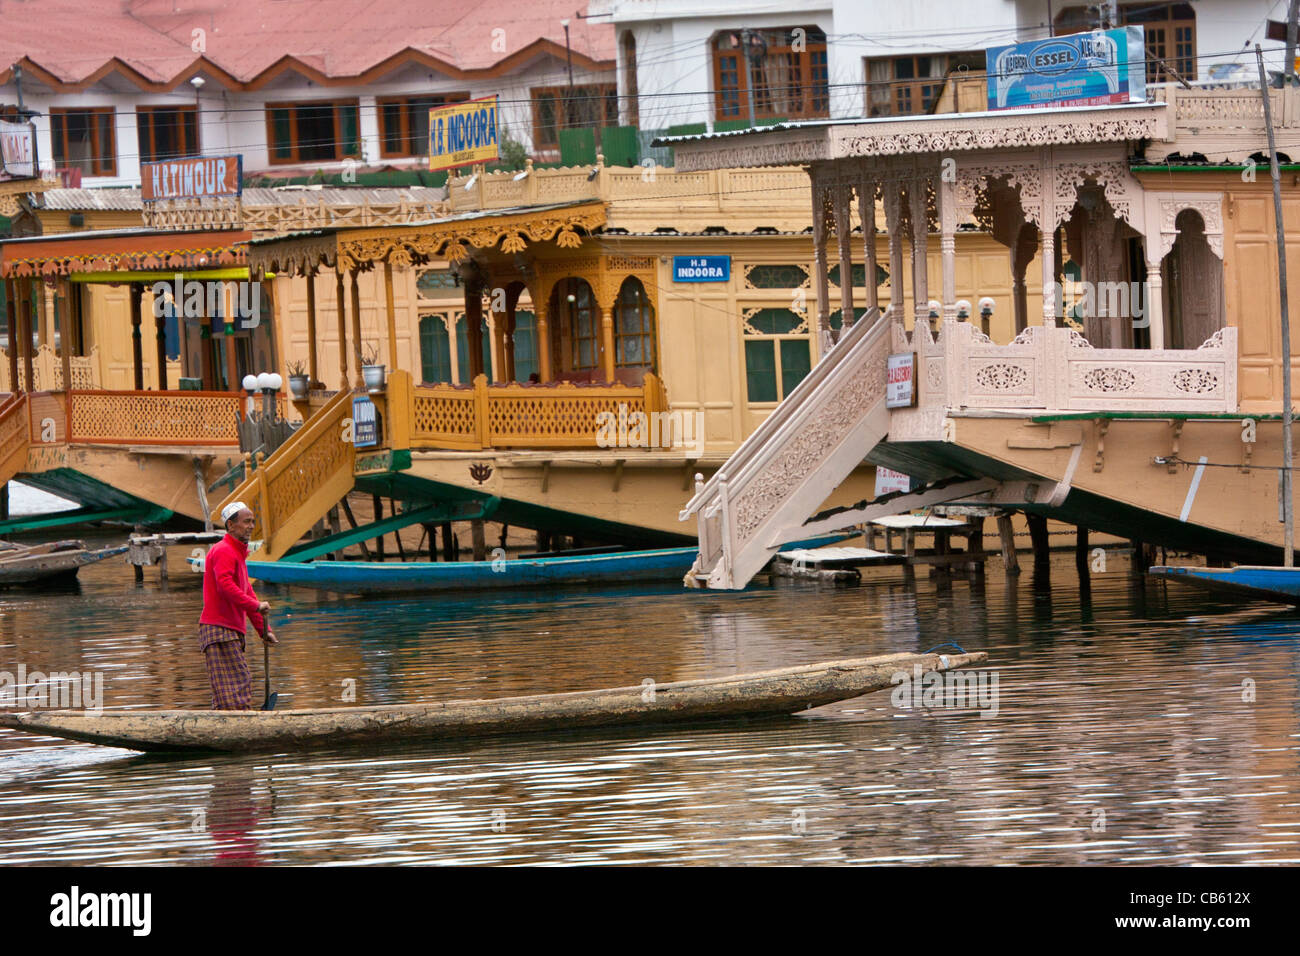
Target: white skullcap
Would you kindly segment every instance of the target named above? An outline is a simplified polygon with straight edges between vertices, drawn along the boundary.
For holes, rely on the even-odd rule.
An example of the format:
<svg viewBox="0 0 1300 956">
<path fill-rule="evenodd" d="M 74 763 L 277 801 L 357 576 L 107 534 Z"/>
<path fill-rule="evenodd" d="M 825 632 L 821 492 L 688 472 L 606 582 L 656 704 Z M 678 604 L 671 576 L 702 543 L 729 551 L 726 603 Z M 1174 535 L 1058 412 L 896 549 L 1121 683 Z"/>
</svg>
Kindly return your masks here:
<svg viewBox="0 0 1300 956">
<path fill-rule="evenodd" d="M 236 501 L 223 508 L 221 512 L 223 523 L 226 523 L 241 511 L 247 509 L 247 505 L 241 501 Z"/>
</svg>

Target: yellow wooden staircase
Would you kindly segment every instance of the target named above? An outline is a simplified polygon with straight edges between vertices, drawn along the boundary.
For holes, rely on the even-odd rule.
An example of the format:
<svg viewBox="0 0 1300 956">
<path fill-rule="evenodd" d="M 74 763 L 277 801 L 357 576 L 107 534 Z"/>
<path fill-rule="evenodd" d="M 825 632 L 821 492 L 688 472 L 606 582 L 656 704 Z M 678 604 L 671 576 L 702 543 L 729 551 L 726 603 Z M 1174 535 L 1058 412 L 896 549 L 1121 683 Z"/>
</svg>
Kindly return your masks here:
<svg viewBox="0 0 1300 956">
<path fill-rule="evenodd" d="M 23 470 L 26 464 L 30 433 L 27 396 L 23 394 L 9 394 L 0 398 L 0 486 L 5 484 Z"/>
<path fill-rule="evenodd" d="M 259 559 L 276 560 L 282 556 L 353 488 L 356 450 L 348 435 L 347 420 L 351 414 L 352 393 L 342 390 L 306 421 L 300 429 L 268 458 L 258 460 L 240 485 L 213 511 L 218 521 L 221 508 L 234 501 L 244 501 L 258 519 L 253 537 L 263 542 Z"/>
</svg>

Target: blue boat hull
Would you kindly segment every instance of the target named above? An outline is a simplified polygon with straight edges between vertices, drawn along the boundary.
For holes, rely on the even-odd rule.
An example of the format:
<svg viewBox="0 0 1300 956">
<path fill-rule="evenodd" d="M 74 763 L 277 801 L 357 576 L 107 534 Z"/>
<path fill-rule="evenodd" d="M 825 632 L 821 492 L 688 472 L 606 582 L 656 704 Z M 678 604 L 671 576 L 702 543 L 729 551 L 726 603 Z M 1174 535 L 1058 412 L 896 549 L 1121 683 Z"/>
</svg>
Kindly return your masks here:
<svg viewBox="0 0 1300 956">
<path fill-rule="evenodd" d="M 249 576 L 262 581 L 344 593 L 391 593 L 531 587 L 564 584 L 621 583 L 632 581 L 680 581 L 691 567 L 697 553 L 696 547 L 582 556 L 449 562 L 406 562 L 322 561 L 309 563 L 248 561 Z"/>
<path fill-rule="evenodd" d="M 681 582 L 693 564 L 699 549 L 691 547 L 602 554 L 455 562 L 279 561 L 274 562 L 248 561 L 248 575 L 261 581 L 349 594 L 388 594 L 442 591 L 500 589 L 579 584 L 621 584 L 629 582 Z M 829 535 L 785 545 L 780 550 L 818 547 L 844 540 L 844 535 Z"/>
<path fill-rule="evenodd" d="M 1147 571 L 1150 575 L 1199 587 L 1210 591 L 1287 604 L 1300 604 L 1300 568 L 1289 568 L 1274 566 L 1240 566 L 1232 568 L 1211 568 L 1156 566 Z"/>
</svg>

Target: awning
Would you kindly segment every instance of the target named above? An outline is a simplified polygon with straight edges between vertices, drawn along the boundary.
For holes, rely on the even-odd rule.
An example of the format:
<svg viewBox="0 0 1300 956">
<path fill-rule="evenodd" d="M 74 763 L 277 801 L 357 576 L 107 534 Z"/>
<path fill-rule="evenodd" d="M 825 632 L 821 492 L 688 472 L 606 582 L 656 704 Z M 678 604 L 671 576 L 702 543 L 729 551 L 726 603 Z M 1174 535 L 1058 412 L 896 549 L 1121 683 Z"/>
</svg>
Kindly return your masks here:
<svg viewBox="0 0 1300 956">
<path fill-rule="evenodd" d="M 156 277 L 169 278 L 176 273 L 195 274 L 201 271 L 241 269 L 245 272 L 233 277 L 240 278 L 246 274 L 248 245 L 252 234 L 244 231 L 202 231 L 160 232 L 144 229 L 102 230 L 0 241 L 0 278 L 78 276 L 77 281 L 118 283 L 136 281 L 154 281 Z"/>
</svg>

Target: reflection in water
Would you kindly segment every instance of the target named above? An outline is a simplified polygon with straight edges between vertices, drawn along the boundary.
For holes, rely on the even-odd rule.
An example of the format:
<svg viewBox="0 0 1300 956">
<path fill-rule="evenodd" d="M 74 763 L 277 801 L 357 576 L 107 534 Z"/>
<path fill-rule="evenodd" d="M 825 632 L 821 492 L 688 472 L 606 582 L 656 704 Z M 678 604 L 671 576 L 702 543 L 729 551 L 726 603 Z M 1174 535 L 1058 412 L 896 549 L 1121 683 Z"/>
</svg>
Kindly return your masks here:
<svg viewBox="0 0 1300 956">
<path fill-rule="evenodd" d="M 272 652 L 276 690 L 295 707 L 338 705 L 350 680 L 359 704 L 500 696 L 701 677 L 835 658 L 927 649 L 948 641 L 987 652 L 999 678 L 998 716 L 989 719 L 973 709 L 895 711 L 884 692 L 790 719 L 655 730 L 582 731 L 530 737 L 271 755 L 154 758 L 0 731 L 0 861 L 11 863 L 764 863 L 881 862 L 1042 863 L 1275 862 L 1300 860 L 1297 757 L 1300 698 L 1295 613 L 1209 602 L 1190 592 L 1133 580 L 1115 558 L 1082 589 L 1068 555 L 1047 574 L 918 580 L 913 587 L 891 579 L 845 590 L 795 583 L 738 593 L 687 592 L 675 587 L 520 592 L 381 601 L 319 600 L 300 591 L 272 596 L 282 645 Z M 127 568 L 115 564 L 84 569 L 78 593 L 0 593 L 0 669 L 101 670 L 109 706 L 205 708 L 208 686 L 195 636 L 200 579 L 178 573 L 164 595 L 153 578 L 136 591 Z"/>
</svg>

